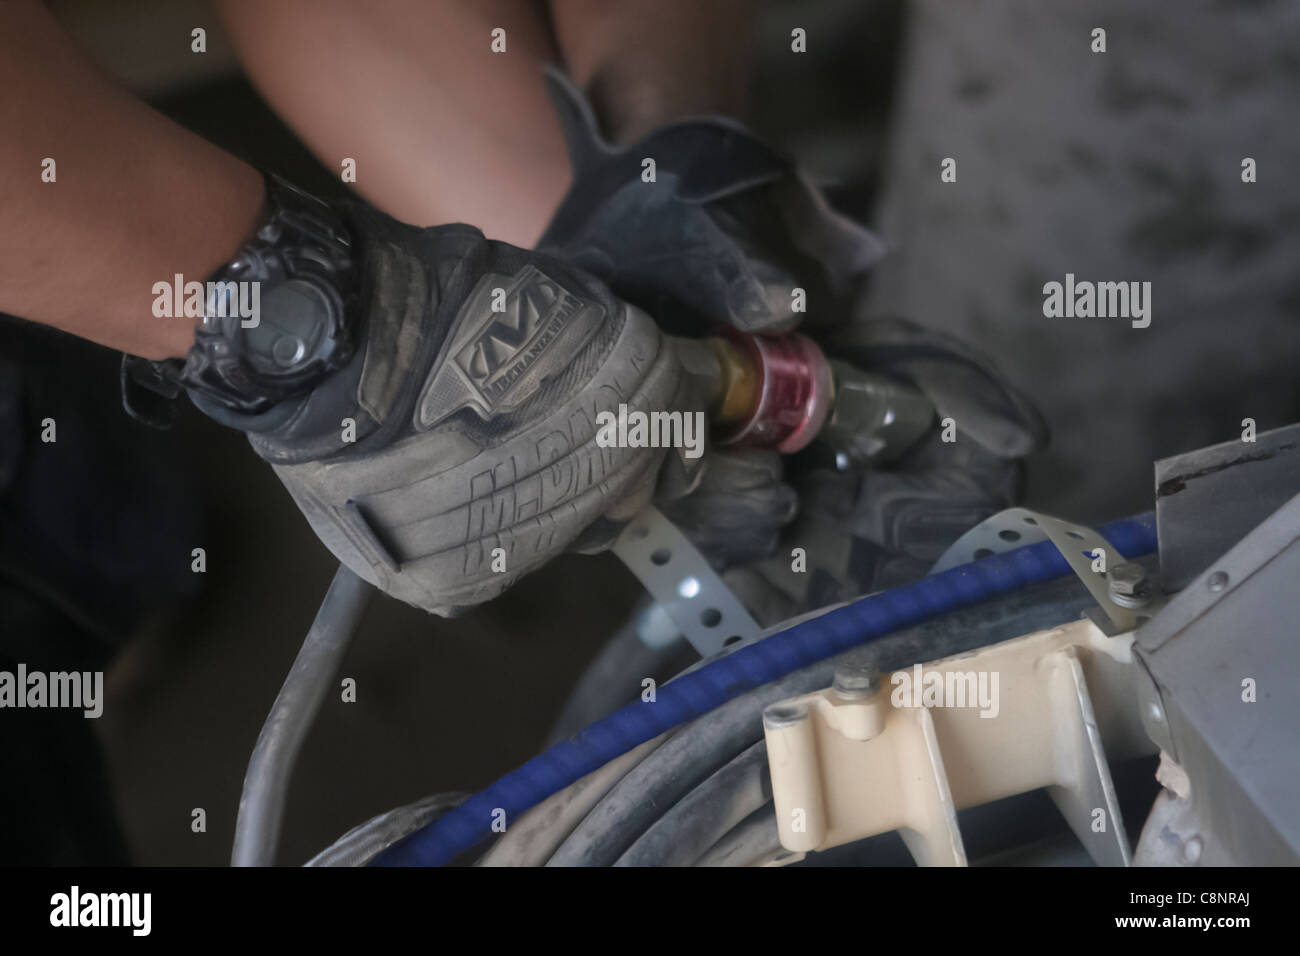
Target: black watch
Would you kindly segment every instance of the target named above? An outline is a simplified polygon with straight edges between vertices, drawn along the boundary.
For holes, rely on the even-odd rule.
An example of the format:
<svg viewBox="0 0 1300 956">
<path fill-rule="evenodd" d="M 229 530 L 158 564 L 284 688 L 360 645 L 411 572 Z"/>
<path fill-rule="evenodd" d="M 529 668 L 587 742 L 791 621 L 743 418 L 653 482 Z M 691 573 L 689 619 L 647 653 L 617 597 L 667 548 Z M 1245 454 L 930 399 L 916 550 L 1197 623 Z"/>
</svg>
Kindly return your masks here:
<svg viewBox="0 0 1300 956">
<path fill-rule="evenodd" d="M 354 347 L 357 271 L 349 232 L 342 220 L 327 204 L 268 173 L 265 215 L 257 230 L 232 259 L 205 282 L 205 313 L 196 326 L 195 341 L 185 360 L 152 361 L 129 355 L 124 356 L 121 374 L 123 406 L 131 417 L 157 427 L 169 427 L 175 416 L 174 400 L 182 389 L 206 412 L 219 420 L 264 414 L 286 399 L 310 391 L 322 378 L 349 362 Z"/>
</svg>

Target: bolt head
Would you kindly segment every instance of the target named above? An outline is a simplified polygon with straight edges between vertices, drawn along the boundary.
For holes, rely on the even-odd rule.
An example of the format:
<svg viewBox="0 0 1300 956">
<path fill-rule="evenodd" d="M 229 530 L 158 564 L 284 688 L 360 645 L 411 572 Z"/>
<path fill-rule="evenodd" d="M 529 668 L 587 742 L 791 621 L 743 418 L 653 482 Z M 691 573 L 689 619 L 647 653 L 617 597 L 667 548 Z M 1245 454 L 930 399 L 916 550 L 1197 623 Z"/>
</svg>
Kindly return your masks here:
<svg viewBox="0 0 1300 956">
<path fill-rule="evenodd" d="M 808 719 L 808 710 L 803 704 L 790 704 L 780 703 L 767 706 L 763 713 L 763 723 L 766 729 L 776 730 L 796 725 Z"/>
<path fill-rule="evenodd" d="M 880 669 L 874 661 L 862 661 L 840 665 L 835 671 L 832 688 L 842 699 L 861 699 L 871 696 L 879 689 L 881 681 Z"/>
<path fill-rule="evenodd" d="M 1140 596 L 1148 591 L 1150 583 L 1148 571 L 1138 563 L 1126 562 L 1112 568 L 1108 575 L 1109 588 L 1112 592 L 1123 596 L 1132 597 Z"/>
</svg>

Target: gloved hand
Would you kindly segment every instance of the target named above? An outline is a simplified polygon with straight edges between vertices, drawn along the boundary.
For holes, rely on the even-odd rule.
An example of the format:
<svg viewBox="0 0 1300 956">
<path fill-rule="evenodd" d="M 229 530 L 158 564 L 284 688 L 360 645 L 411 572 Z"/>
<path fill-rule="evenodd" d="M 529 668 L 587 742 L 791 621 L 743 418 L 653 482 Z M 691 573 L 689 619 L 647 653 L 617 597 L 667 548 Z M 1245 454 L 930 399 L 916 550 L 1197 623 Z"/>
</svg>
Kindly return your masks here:
<svg viewBox="0 0 1300 956">
<path fill-rule="evenodd" d="M 692 409 L 689 386 L 674 352 L 648 315 L 616 298 L 605 286 L 556 259 L 489 240 L 465 224 L 417 229 L 359 205 L 344 211 L 359 261 L 359 344 L 354 358 L 304 396 L 286 400 L 262 421 L 232 422 L 247 429 L 256 452 L 269 461 L 324 543 L 349 568 L 390 594 L 432 612 L 446 614 L 488 600 L 565 549 L 595 550 L 611 543 L 619 527 L 651 500 L 662 465 L 685 467 L 684 459 L 661 448 L 599 447 L 595 439 L 600 412 L 616 413 L 620 404 L 645 410 Z"/>
<path fill-rule="evenodd" d="M 673 334 L 700 336 L 726 325 L 744 332 L 787 331 L 807 316 L 813 324 L 831 322 L 841 315 L 858 280 L 882 254 L 881 243 L 866 229 L 832 210 L 789 160 L 732 120 L 718 116 L 667 125 L 626 148 L 607 143 L 588 100 L 560 73 L 551 69 L 545 77 L 567 138 L 574 182 L 538 245 L 601 278 L 621 297 L 645 309 Z M 710 451 L 698 490 L 662 508 L 719 569 L 771 552 L 780 530 L 796 513 L 797 496 L 782 480 L 783 464 L 776 453 L 747 448 Z M 648 181 L 646 159 L 654 160 L 654 181 Z M 802 292 L 801 311 L 796 311 L 796 288 Z"/>
<path fill-rule="evenodd" d="M 919 579 L 961 534 L 988 516 L 1017 503 L 1022 458 L 1047 443 L 1047 429 L 1034 406 L 979 353 L 953 337 L 902 319 L 857 317 L 825 342 L 826 350 L 867 372 L 882 373 L 919 388 L 936 407 L 937 421 L 928 434 L 891 466 L 859 472 L 818 466 L 804 468 L 794 481 L 803 507 L 797 521 L 785 528 L 780 550 L 769 559 L 734 570 L 723 577 L 762 625 L 770 624 L 804 612 Z M 805 557 L 798 569 L 791 559 L 791 549 L 801 548 Z"/>
<path fill-rule="evenodd" d="M 815 324 L 839 316 L 856 283 L 883 254 L 882 244 L 866 229 L 835 211 L 787 158 L 730 118 L 713 117 L 670 124 L 623 148 L 606 142 L 587 98 L 559 71 L 547 70 L 546 83 L 563 125 L 573 170 L 573 182 L 537 248 L 557 254 L 605 281 L 618 295 L 650 312 L 662 326 L 677 334 L 704 334 L 722 324 L 744 332 L 789 330 L 805 318 Z M 802 312 L 795 312 L 795 289 L 803 289 Z"/>
</svg>

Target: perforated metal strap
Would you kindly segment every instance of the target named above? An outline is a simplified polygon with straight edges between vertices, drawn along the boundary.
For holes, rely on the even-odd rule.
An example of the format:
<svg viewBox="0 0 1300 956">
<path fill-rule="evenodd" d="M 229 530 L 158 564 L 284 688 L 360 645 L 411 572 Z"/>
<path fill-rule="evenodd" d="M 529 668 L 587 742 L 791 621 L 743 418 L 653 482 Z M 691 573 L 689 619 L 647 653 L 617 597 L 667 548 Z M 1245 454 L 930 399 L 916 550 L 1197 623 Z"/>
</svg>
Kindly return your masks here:
<svg viewBox="0 0 1300 956">
<path fill-rule="evenodd" d="M 1011 508 L 994 515 L 967 531 L 943 554 L 931 569 L 932 574 L 997 553 L 1046 540 L 1051 540 L 1105 613 L 1111 624 L 1118 632 L 1132 630 L 1138 623 L 1136 612 L 1116 603 L 1110 595 L 1107 572 L 1094 570 L 1094 561 L 1102 551 L 1106 569 L 1115 567 L 1124 561 L 1122 554 L 1093 529 L 1023 508 Z"/>
<path fill-rule="evenodd" d="M 653 507 L 647 507 L 627 527 L 613 546 L 613 551 L 633 573 L 679 628 L 684 636 L 702 656 L 709 657 L 724 649 L 758 636 L 761 629 L 701 554 L 672 522 Z"/>
</svg>

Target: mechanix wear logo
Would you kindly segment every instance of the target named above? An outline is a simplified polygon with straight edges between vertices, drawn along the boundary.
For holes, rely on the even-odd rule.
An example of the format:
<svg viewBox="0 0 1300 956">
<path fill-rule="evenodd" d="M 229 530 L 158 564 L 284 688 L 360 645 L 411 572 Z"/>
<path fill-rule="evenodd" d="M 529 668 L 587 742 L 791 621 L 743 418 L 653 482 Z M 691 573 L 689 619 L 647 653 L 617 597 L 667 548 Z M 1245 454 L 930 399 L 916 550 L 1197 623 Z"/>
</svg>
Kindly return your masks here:
<svg viewBox="0 0 1300 956">
<path fill-rule="evenodd" d="M 484 420 L 516 407 L 534 393 L 544 378 L 561 370 L 588 339 L 605 316 L 601 306 L 575 294 L 530 265 L 513 277 L 491 274 L 483 276 L 462 307 L 446 356 L 433 372 L 417 406 L 416 426 L 426 430 L 463 407 L 473 407 Z"/>
</svg>

